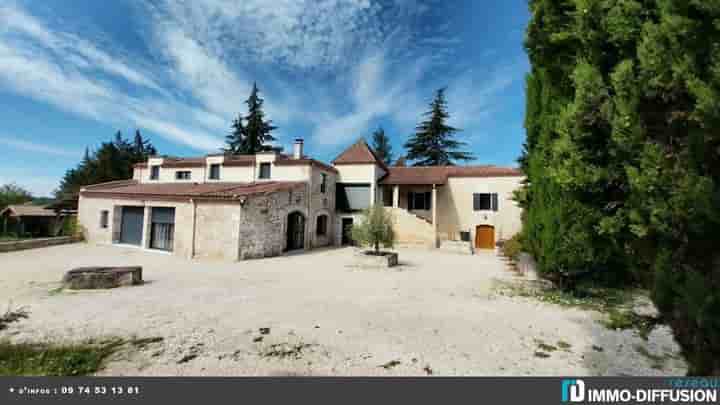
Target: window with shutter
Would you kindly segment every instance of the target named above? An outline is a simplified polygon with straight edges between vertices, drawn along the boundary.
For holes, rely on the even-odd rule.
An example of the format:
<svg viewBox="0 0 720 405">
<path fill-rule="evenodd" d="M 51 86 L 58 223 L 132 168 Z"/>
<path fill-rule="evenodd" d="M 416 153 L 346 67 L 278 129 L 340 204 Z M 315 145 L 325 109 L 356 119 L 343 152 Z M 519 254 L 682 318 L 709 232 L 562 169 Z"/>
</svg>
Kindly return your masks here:
<svg viewBox="0 0 720 405">
<path fill-rule="evenodd" d="M 473 211 L 490 210 L 496 210 L 497 204 L 497 194 L 483 193 L 474 193 L 473 196 Z"/>
</svg>

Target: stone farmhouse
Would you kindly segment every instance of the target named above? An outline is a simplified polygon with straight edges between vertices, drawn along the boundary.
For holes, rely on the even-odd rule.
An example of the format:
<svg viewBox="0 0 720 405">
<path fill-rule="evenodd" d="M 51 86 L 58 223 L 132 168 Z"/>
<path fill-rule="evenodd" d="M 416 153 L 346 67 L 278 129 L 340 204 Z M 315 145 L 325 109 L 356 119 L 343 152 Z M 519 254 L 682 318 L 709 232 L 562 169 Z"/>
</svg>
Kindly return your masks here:
<svg viewBox="0 0 720 405">
<path fill-rule="evenodd" d="M 445 243 L 467 245 L 469 249 L 493 249 L 497 241 L 509 238 L 519 231 L 521 210 L 511 198 L 524 178 L 518 169 L 493 166 L 387 167 L 362 139 L 341 153 L 330 165 L 308 157 L 303 152 L 303 141 L 299 139 L 294 142 L 292 156 L 273 151 L 247 155 L 209 155 L 197 158 L 155 157 L 135 166 L 132 179 L 87 186 L 81 189 L 78 218 L 86 238 L 91 243 L 124 245 L 169 252 L 188 258 L 213 258 L 231 261 L 280 255 L 287 251 L 350 244 L 349 230 L 360 218 L 360 212 L 374 204 L 381 204 L 392 212 L 398 243 L 440 247 Z"/>
</svg>

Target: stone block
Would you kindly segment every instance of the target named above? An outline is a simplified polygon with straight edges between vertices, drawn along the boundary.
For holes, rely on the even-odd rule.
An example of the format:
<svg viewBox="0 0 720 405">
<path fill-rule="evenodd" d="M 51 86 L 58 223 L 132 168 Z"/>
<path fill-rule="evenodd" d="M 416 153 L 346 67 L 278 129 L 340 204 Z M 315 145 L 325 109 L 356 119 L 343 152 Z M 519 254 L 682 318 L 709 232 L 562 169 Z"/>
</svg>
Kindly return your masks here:
<svg viewBox="0 0 720 405">
<path fill-rule="evenodd" d="M 67 272 L 62 279 L 63 287 L 70 289 L 106 289 L 133 285 L 142 284 L 142 267 L 137 266 L 131 267 L 83 267 L 74 269 Z"/>
<path fill-rule="evenodd" d="M 383 251 L 376 255 L 374 251 L 362 250 L 355 251 L 353 258 L 353 262 L 350 267 L 356 267 L 364 269 L 387 269 L 398 265 L 398 253 Z"/>
</svg>

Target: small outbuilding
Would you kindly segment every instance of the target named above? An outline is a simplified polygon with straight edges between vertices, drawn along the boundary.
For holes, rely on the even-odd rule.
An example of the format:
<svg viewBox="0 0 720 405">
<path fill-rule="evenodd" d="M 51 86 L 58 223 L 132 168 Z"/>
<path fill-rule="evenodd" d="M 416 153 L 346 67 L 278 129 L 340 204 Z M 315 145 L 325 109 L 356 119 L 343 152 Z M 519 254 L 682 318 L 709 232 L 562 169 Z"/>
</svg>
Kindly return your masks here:
<svg viewBox="0 0 720 405">
<path fill-rule="evenodd" d="M 27 204 L 21 205 L 9 205 L 0 212 L 0 231 L 5 235 L 10 234 L 14 234 L 19 237 L 26 236 L 38 237 L 53 236 L 56 231 L 59 217 L 55 211 L 44 206 L 40 206 Z"/>
</svg>

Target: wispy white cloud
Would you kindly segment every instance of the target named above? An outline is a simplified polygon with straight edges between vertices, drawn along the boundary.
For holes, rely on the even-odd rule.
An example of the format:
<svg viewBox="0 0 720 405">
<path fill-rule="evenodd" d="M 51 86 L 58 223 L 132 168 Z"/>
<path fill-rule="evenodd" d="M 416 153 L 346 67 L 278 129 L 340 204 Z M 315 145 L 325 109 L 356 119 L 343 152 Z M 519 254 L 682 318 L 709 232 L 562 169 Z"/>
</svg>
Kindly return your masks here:
<svg viewBox="0 0 720 405">
<path fill-rule="evenodd" d="M 26 36 L 53 53 L 55 57 L 59 57 L 73 62 L 75 66 L 84 70 L 100 70 L 104 72 L 124 79 L 131 83 L 161 91 L 163 90 L 147 72 L 142 72 L 136 68 L 131 67 L 115 55 L 111 55 L 100 49 L 90 42 L 73 34 L 49 30 L 42 22 L 27 13 L 16 5 L 11 2 L 0 7 L 0 30 L 3 36 Z"/>
<path fill-rule="evenodd" d="M 20 139 L 16 137 L 0 136 L 0 144 L 10 148 L 22 151 L 33 152 L 49 155 L 68 157 L 80 157 L 82 152 L 67 149 L 62 147 L 54 146 L 56 145 L 41 144 Z"/>
<path fill-rule="evenodd" d="M 433 69 L 447 60 L 457 42 L 450 24 L 439 24 L 435 30 L 417 26 L 417 20 L 431 9 L 443 3 L 431 0 L 398 0 L 381 6 L 376 0 L 276 0 L 270 8 L 265 0 L 163 0 L 135 3 L 147 20 L 143 22 L 149 47 L 157 52 L 155 60 L 143 62 L 124 57 L 121 48 L 100 46 L 88 38 L 35 17 L 13 1 L 0 7 L 0 87 L 90 119 L 125 126 L 131 123 L 154 132 L 171 141 L 204 151 L 217 149 L 233 117 L 243 109 L 253 81 L 260 77 L 268 117 L 278 124 L 281 144 L 302 133 L 292 132 L 299 126 L 311 129 L 311 141 L 320 148 L 331 149 L 367 134 L 376 120 L 387 118 L 408 132 L 415 126 L 436 88 L 448 84 L 448 97 L 453 113 L 453 123 L 464 128 L 481 125 L 493 106 L 493 100 L 517 78 L 512 66 L 485 73 L 466 69 L 448 83 L 435 83 Z M 293 72 L 288 76 L 275 72 Z"/>
<path fill-rule="evenodd" d="M 81 57 L 89 57 L 94 65 L 113 76 L 127 79 L 147 88 L 155 88 L 154 82 L 123 64 L 113 64 L 108 54 L 80 41 L 81 59 L 59 57 L 54 51 L 73 48 L 74 36 L 52 30 L 20 9 L 7 4 L 0 12 L 0 20 L 8 22 L 5 29 L 0 32 L 0 86 L 42 102 L 49 103 L 62 110 L 103 122 L 124 125 L 131 123 L 150 130 L 165 129 L 156 133 L 175 142 L 187 145 L 200 150 L 217 150 L 221 145 L 220 139 L 208 133 L 208 129 L 212 130 L 212 124 L 219 125 L 220 120 L 209 112 L 181 104 L 163 95 L 151 96 L 133 96 L 115 86 L 111 80 L 98 77 L 87 71 Z M 30 38 L 19 34 L 11 28 L 19 26 Z"/>
</svg>

